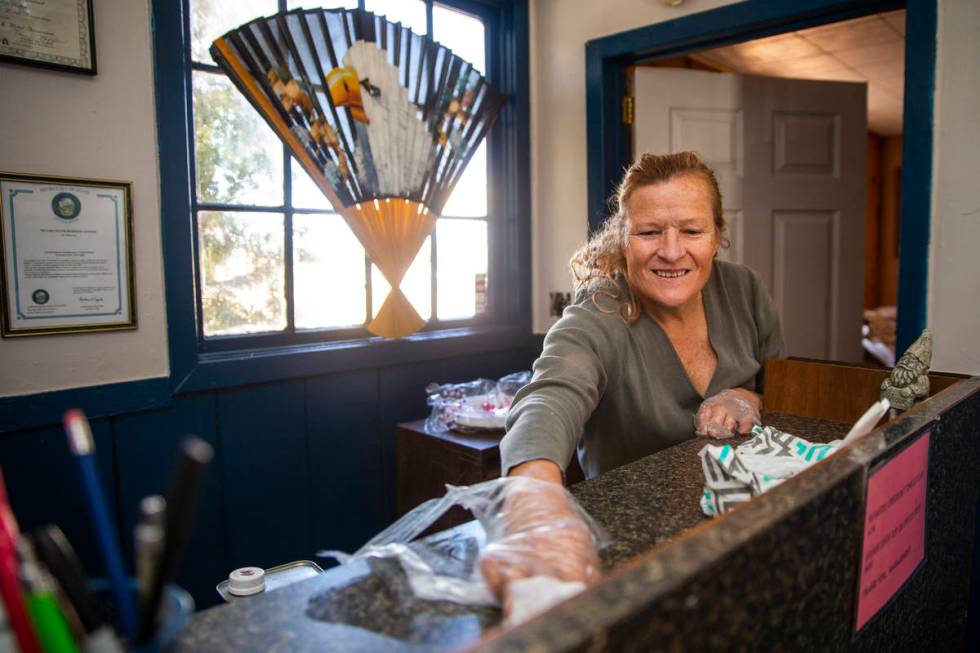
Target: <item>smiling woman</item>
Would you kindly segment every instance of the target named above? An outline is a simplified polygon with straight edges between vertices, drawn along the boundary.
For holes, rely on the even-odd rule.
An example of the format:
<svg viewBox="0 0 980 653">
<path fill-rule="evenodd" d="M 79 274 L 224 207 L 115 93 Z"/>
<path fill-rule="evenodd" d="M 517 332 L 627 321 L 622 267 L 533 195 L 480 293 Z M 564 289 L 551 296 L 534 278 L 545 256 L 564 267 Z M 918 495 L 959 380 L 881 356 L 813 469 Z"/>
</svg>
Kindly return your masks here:
<svg viewBox="0 0 980 653">
<path fill-rule="evenodd" d="M 617 193 L 617 210 L 594 237 L 575 254 L 570 264 L 576 280 L 576 301 L 546 336 L 544 352 L 535 365 L 535 379 L 516 396 L 503 446 L 504 468 L 520 472 L 523 462 L 544 460 L 553 466 L 556 480 L 578 444 L 580 460 L 589 477 L 699 434 L 727 435 L 752 428 L 743 404 L 755 411 L 760 409 L 764 360 L 784 355 L 780 324 L 770 298 L 755 274 L 746 267 L 715 260 L 719 247 L 726 245 L 720 193 L 714 174 L 694 152 L 665 155 L 644 154 L 627 171 Z M 740 402 L 710 402 L 702 413 L 699 407 L 724 390 Z"/>
<path fill-rule="evenodd" d="M 618 210 L 570 261 L 576 280 L 577 298 L 547 335 L 531 382 L 517 393 L 508 418 L 508 432 L 500 446 L 503 473 L 530 476 L 558 483 L 577 448 L 580 463 L 588 478 L 697 436 L 725 437 L 747 432 L 760 421 L 762 374 L 766 359 L 782 357 L 784 346 L 778 317 L 763 285 L 749 268 L 716 260 L 716 252 L 725 242 L 718 187 L 711 170 L 692 152 L 659 156 L 645 154 L 628 169 L 617 195 Z M 578 551 L 542 552 L 582 558 Z M 557 541 L 553 547 L 573 546 Z"/>
</svg>

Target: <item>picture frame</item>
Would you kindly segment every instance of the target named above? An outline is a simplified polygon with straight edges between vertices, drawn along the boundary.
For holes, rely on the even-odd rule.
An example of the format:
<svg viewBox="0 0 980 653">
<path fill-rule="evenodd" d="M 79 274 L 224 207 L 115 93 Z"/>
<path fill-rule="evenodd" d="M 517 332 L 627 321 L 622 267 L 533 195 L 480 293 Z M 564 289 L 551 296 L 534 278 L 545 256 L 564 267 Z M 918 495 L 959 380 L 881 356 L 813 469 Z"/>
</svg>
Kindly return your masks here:
<svg viewBox="0 0 980 653">
<path fill-rule="evenodd" d="M 93 8 L 93 0 L 34 0 L 30 3 L 24 3 L 18 0 L 0 0 L 0 62 L 8 62 L 89 75 L 97 74 Z"/>
<path fill-rule="evenodd" d="M 0 335 L 4 338 L 44 335 L 125 330 L 138 328 L 133 270 L 132 183 L 127 181 L 102 180 L 0 172 Z"/>
</svg>

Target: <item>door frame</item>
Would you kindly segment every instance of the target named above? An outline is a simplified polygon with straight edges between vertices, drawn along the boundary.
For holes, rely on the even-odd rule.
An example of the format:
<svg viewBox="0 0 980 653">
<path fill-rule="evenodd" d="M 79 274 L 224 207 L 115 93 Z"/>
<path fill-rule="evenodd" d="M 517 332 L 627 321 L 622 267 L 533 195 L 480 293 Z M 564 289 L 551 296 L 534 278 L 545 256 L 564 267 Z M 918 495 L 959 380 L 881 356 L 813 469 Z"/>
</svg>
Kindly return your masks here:
<svg viewBox="0 0 980 653">
<path fill-rule="evenodd" d="M 588 41 L 586 51 L 588 224 L 595 231 L 610 211 L 607 203 L 629 162 L 629 129 L 621 119 L 621 99 L 625 94 L 625 70 L 631 63 L 679 55 L 902 8 L 906 8 L 905 89 L 917 89 L 917 93 L 904 93 L 903 150 L 898 303 L 896 350 L 902 353 L 925 327 L 931 216 L 933 129 L 937 24 L 936 0 L 756 0 L 741 2 Z"/>
</svg>

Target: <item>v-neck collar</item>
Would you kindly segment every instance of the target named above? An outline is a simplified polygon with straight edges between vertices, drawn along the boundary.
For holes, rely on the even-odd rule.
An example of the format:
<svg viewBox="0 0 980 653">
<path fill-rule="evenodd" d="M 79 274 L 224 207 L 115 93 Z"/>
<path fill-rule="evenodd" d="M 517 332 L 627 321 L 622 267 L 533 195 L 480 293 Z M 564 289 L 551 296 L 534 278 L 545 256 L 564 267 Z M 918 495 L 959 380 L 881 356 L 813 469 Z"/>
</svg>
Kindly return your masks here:
<svg viewBox="0 0 980 653">
<path fill-rule="evenodd" d="M 706 322 L 706 327 L 709 343 L 716 357 L 716 365 L 705 391 L 703 395 L 697 390 L 674 345 L 659 322 L 644 310 L 643 317 L 653 324 L 672 356 L 673 362 L 693 395 L 702 401 L 707 397 L 712 396 L 718 392 L 714 385 L 718 379 L 718 373 L 721 358 L 715 345 L 717 338 L 714 331 L 717 321 L 712 313 L 712 309 L 715 305 L 714 297 L 709 297 L 717 276 L 717 267 L 713 260 L 711 274 L 700 294 Z"/>
</svg>

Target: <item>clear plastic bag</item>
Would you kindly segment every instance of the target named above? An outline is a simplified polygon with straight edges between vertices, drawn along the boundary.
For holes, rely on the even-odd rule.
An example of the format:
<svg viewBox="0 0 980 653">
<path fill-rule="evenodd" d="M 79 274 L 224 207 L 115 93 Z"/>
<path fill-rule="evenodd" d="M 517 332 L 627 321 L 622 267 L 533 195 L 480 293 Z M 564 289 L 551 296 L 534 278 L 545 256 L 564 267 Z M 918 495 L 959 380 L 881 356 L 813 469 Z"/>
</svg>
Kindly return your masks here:
<svg viewBox="0 0 980 653">
<path fill-rule="evenodd" d="M 452 429 L 463 431 L 503 430 L 510 405 L 518 389 L 530 381 L 531 371 L 523 371 L 506 375 L 497 381 L 483 378 L 463 383 L 431 384 L 426 388 L 428 405 L 432 406 L 432 410 L 424 426 L 428 432 L 440 433 Z"/>
<path fill-rule="evenodd" d="M 576 526 L 587 533 L 594 552 L 608 543 L 609 538 L 565 489 L 552 483 L 521 477 L 509 477 L 461 487 L 447 486 L 447 495 L 423 503 L 374 537 L 354 554 L 322 550 L 318 555 L 336 558 L 342 564 L 373 558 L 397 558 L 416 598 L 437 601 L 448 601 L 469 605 L 498 605 L 499 601 L 484 579 L 479 562 L 482 551 L 496 546 L 495 555 L 521 559 L 514 562 L 530 569 L 535 568 L 537 551 L 514 544 L 512 500 L 518 494 L 525 498 L 543 492 L 562 493 L 578 521 Z M 470 510 L 483 527 L 486 539 L 434 537 L 421 541 L 413 541 L 455 504 Z M 531 525 L 535 535 L 560 539 L 570 520 L 568 514 L 556 516 L 553 521 L 538 519 Z M 559 578 L 550 578 L 554 593 L 554 602 L 568 596 L 570 584 Z M 548 576 L 545 566 L 534 577 Z M 540 599 L 542 591 L 538 588 L 535 599 Z M 544 602 L 541 610 L 551 604 Z"/>
<path fill-rule="evenodd" d="M 530 382 L 532 377 L 532 372 L 528 370 L 512 373 L 500 378 L 497 383 L 497 394 L 509 397 L 511 402 L 519 389 Z"/>
</svg>

